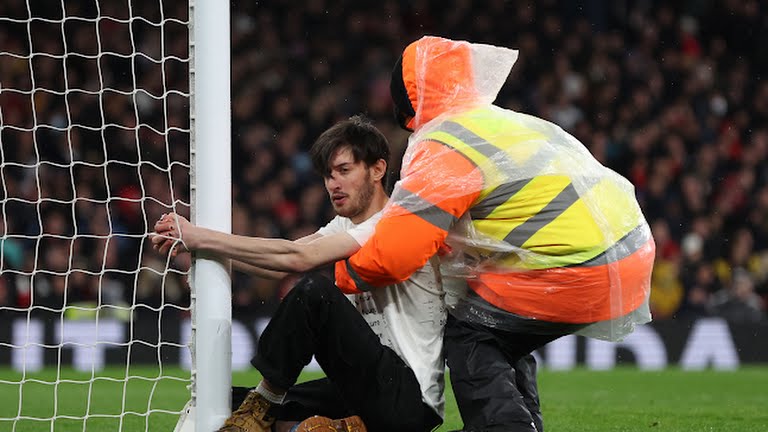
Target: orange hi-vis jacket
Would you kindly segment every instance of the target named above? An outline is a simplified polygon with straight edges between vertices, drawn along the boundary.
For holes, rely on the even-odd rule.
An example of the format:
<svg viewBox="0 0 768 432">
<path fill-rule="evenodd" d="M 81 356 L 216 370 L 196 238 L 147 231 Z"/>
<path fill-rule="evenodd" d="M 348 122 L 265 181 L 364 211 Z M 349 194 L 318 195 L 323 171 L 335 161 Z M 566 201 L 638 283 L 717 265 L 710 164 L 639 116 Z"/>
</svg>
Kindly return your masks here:
<svg viewBox="0 0 768 432">
<path fill-rule="evenodd" d="M 405 280 L 439 250 L 451 249 L 443 272 L 446 277 L 461 275 L 473 291 L 493 306 L 523 317 L 561 323 L 591 323 L 616 319 L 647 305 L 655 247 L 648 226 L 637 203 L 631 183 L 595 160 L 576 139 L 547 121 L 491 105 L 516 58 L 516 52 L 496 47 L 425 37 L 406 48 L 402 58 L 403 81 L 416 114 L 408 125 L 415 128 L 403 164 L 401 179 L 371 239 L 351 258 L 336 265 L 336 280 L 340 288 L 348 292 L 367 290 Z M 493 75 L 488 68 L 502 71 Z"/>
</svg>

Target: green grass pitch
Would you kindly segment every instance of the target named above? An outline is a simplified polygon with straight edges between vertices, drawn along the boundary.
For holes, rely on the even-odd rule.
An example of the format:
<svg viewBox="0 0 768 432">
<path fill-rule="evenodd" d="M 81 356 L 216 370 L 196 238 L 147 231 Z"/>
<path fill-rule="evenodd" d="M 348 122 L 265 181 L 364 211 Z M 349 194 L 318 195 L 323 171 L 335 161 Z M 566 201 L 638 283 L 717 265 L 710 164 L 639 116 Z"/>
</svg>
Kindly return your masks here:
<svg viewBox="0 0 768 432">
<path fill-rule="evenodd" d="M 609 371 L 576 370 L 561 372 L 542 371 L 539 378 L 545 424 L 547 432 L 595 431 L 604 432 L 662 431 L 755 432 L 768 431 L 768 366 L 743 368 L 732 372 L 663 370 L 642 372 L 632 368 L 621 368 Z M 134 378 L 126 383 L 97 379 L 93 384 L 61 381 L 56 385 L 28 381 L 20 392 L 18 381 L 21 375 L 6 368 L 0 370 L 0 432 L 71 431 L 105 432 L 124 431 L 172 431 L 177 417 L 161 411 L 179 411 L 189 397 L 186 388 L 187 372 L 177 369 L 164 369 L 163 376 L 175 376 L 183 380 L 163 378 L 158 381 Z M 447 403 L 446 422 L 438 431 L 459 430 L 461 423 L 450 388 L 446 394 Z M 255 373 L 235 373 L 232 381 L 238 385 L 255 385 L 259 378 Z M 56 382 L 56 370 L 48 370 L 25 377 L 46 382 Z M 60 380 L 87 381 L 91 375 L 62 370 Z M 131 368 L 131 377 L 158 377 L 156 369 Z M 100 377 L 125 378 L 124 368 L 114 368 L 99 372 Z M 52 427 L 51 420 L 24 420 L 16 422 L 10 421 L 20 413 L 24 417 L 49 418 L 55 414 L 61 416 Z M 105 416 L 124 412 L 122 420 Z M 317 378 L 319 374 L 304 374 L 303 379 Z M 87 411 L 90 418 L 82 420 Z"/>
</svg>

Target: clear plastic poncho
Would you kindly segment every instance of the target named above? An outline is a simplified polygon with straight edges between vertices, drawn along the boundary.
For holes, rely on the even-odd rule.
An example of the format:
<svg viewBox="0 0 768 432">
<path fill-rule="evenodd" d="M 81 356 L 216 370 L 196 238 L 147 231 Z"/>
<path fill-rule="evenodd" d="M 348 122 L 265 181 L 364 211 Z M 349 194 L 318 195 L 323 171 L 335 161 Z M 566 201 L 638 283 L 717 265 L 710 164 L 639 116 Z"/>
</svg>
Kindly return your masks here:
<svg viewBox="0 0 768 432">
<path fill-rule="evenodd" d="M 493 102 L 517 59 L 517 50 L 426 36 L 407 48 L 403 58 L 403 75 L 408 94 L 416 114 L 408 125 L 414 129 L 403 161 L 402 172 L 387 211 L 402 207 L 412 213 L 428 210 L 434 203 L 470 195 L 477 196 L 472 207 L 451 227 L 441 254 L 441 272 L 451 314 L 459 318 L 502 329 L 537 331 L 537 322 L 547 321 L 583 324 L 577 334 L 609 340 L 620 340 L 634 329 L 634 325 L 649 321 L 650 272 L 655 249 L 649 228 L 636 201 L 633 186 L 626 179 L 599 163 L 579 141 L 549 121 L 495 106 Z M 447 155 L 458 153 L 471 160 L 476 169 L 460 175 L 445 175 L 442 169 Z M 574 319 L 593 306 L 599 319 Z M 477 295 L 489 279 L 493 285 L 492 295 Z M 566 184 L 559 193 L 548 190 Z M 410 193 L 397 193 L 404 184 Z M 447 145 L 425 146 L 436 141 Z M 423 190 L 413 190 L 414 185 L 423 185 Z M 525 291 L 518 302 L 516 294 Z"/>
</svg>

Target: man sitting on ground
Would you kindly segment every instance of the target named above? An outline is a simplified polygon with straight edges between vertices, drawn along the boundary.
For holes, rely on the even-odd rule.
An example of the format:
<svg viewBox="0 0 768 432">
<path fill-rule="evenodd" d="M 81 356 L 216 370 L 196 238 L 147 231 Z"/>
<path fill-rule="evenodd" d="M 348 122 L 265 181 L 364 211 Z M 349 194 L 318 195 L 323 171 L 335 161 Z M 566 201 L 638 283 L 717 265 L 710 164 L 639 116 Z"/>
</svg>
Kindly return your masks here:
<svg viewBox="0 0 768 432">
<path fill-rule="evenodd" d="M 343 294 L 332 281 L 317 273 L 309 273 L 286 295 L 259 340 L 258 353 L 251 362 L 262 374 L 263 380 L 226 422 L 221 431 L 241 432 L 270 431 L 274 423 L 278 430 L 317 431 L 430 431 L 441 424 L 444 410 L 444 365 L 442 342 L 446 313 L 440 276 L 436 263 L 431 259 L 408 279 L 373 291 Z M 240 267 L 261 275 L 279 276 L 283 272 L 305 272 L 332 262 L 338 267 L 347 265 L 343 260 L 358 250 L 371 234 L 388 199 L 384 186 L 389 150 L 386 138 L 370 123 L 357 116 L 335 125 L 321 135 L 310 150 L 314 166 L 323 175 L 325 185 L 338 216 L 314 234 L 296 241 L 237 236 L 197 227 L 177 214 L 164 215 L 155 225 L 154 246 L 162 252 L 169 251 L 179 239 L 187 250 L 205 251 L 231 259 Z M 295 385 L 300 372 L 314 356 L 328 377 Z"/>
</svg>

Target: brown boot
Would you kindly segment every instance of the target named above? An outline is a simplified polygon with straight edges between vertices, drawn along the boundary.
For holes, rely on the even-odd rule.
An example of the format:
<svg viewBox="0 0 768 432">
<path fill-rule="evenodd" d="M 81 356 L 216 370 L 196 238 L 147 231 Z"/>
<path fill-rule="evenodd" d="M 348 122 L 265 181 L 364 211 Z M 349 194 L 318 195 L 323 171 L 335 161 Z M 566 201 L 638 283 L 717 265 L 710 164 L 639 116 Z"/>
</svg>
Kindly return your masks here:
<svg viewBox="0 0 768 432">
<path fill-rule="evenodd" d="M 271 432 L 271 426 L 275 421 L 274 417 L 268 414 L 268 410 L 273 405 L 261 395 L 252 390 L 246 397 L 240 406 L 225 422 L 218 432 Z"/>
<path fill-rule="evenodd" d="M 326 417 L 314 416 L 305 420 L 299 424 L 296 432 L 368 432 L 362 420 L 359 416 L 353 416 L 337 420 L 333 420 Z"/>
</svg>

